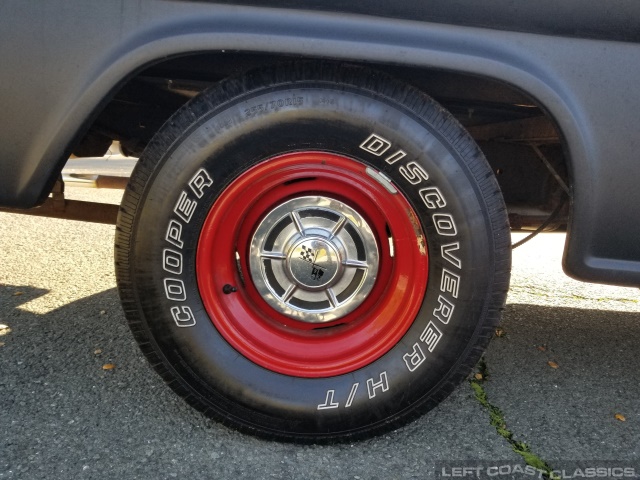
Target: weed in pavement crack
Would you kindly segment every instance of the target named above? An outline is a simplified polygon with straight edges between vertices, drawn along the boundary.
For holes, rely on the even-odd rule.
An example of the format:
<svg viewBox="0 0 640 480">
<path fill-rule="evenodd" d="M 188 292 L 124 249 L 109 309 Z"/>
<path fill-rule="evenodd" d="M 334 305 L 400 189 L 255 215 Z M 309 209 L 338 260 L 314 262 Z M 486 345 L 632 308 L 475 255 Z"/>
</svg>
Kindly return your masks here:
<svg viewBox="0 0 640 480">
<path fill-rule="evenodd" d="M 482 384 L 488 376 L 488 370 L 485 360 L 481 359 L 477 366 L 477 370 L 481 375 L 482 380 L 471 377 L 470 384 L 479 403 L 489 412 L 490 424 L 495 428 L 497 433 L 505 439 L 511 446 L 514 452 L 522 457 L 527 464 L 546 473 L 545 477 L 550 478 L 552 475 L 552 468 L 543 460 L 539 456 L 532 452 L 529 446 L 524 442 L 520 442 L 515 439 L 512 432 L 508 428 L 502 412 L 499 408 L 489 402 L 486 392 Z"/>
</svg>

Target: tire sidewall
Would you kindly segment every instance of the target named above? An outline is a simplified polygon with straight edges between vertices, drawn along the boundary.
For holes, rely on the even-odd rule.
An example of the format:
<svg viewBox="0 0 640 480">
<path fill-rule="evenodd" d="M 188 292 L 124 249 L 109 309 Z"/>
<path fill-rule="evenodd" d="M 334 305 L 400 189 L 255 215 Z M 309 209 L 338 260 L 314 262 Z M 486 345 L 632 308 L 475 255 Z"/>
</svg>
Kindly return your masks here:
<svg viewBox="0 0 640 480">
<path fill-rule="evenodd" d="M 463 363 L 467 363 L 473 346 L 489 327 L 487 320 L 495 266 L 492 226 L 477 178 L 486 172 L 472 172 L 467 164 L 479 154 L 467 141 L 463 151 L 454 144 L 461 128 L 454 122 L 442 123 L 442 115 L 434 115 L 435 122 L 385 96 L 353 86 L 311 81 L 290 86 L 257 88 L 217 106 L 198 118 L 192 109 L 190 123 L 165 151 L 150 149 L 142 160 L 156 164 L 143 196 L 134 224 L 132 275 L 141 317 L 166 365 L 205 407 L 248 428 L 292 436 L 352 434 L 382 426 L 415 406 L 437 401 L 444 386 L 454 379 Z M 203 305 L 196 278 L 195 261 L 200 231 L 215 200 L 234 179 L 254 165 L 278 155 L 298 151 L 326 151 L 349 157 L 386 175 L 415 210 L 426 238 L 429 261 L 429 280 L 422 306 L 411 328 L 389 352 L 366 367 L 344 375 L 327 378 L 303 378 L 287 376 L 264 369 L 241 356 L 218 334 Z M 179 326 L 170 309 L 187 306 L 195 318 L 192 326 Z M 167 270 L 162 258 L 166 249 L 179 252 L 183 261 L 180 269 Z M 180 246 L 168 240 L 169 225 L 181 224 Z M 193 181 L 204 170 L 212 185 L 194 190 Z M 181 282 L 185 295 L 168 293 L 167 282 Z"/>
</svg>

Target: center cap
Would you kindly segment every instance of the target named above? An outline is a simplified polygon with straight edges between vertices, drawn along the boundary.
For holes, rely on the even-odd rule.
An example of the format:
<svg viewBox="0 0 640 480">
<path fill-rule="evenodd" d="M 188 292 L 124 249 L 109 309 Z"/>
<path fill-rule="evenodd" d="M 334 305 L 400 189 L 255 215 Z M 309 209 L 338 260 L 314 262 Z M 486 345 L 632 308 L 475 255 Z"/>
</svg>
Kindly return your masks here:
<svg viewBox="0 0 640 480">
<path fill-rule="evenodd" d="M 310 290 L 322 289 L 332 282 L 336 276 L 341 266 L 341 260 L 337 249 L 327 240 L 320 238 L 306 238 L 293 246 L 288 256 L 288 268 L 292 278 L 300 287 Z"/>
<path fill-rule="evenodd" d="M 375 235 L 363 217 L 356 211 L 340 201 L 325 196 L 302 196 L 285 201 L 269 212 L 261 221 L 252 237 L 249 258 L 251 279 L 264 300 L 277 311 L 291 318 L 308 323 L 327 323 L 343 317 L 363 303 L 375 283 L 378 270 L 379 256 Z"/>
</svg>

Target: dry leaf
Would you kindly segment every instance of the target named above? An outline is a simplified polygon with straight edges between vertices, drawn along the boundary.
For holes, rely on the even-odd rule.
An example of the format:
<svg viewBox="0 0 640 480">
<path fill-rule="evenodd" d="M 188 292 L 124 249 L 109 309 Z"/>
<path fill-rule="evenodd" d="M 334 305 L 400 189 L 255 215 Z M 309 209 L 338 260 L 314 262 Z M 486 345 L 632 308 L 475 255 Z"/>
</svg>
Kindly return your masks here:
<svg viewBox="0 0 640 480">
<path fill-rule="evenodd" d="M 495 330 L 495 334 L 497 337 L 501 337 L 505 336 L 505 331 L 501 328 L 496 328 Z"/>
<path fill-rule="evenodd" d="M 16 292 L 15 293 L 14 291 L 13 296 L 19 296 L 24 294 L 24 292 L 18 291 Z"/>
<path fill-rule="evenodd" d="M 621 414 L 617 413 L 614 417 L 618 420 L 622 422 L 625 422 L 626 420 L 625 416 Z"/>
<path fill-rule="evenodd" d="M 547 349 L 547 347 L 543 345 L 541 345 L 537 347 L 538 350 L 542 352 L 545 352 Z"/>
<path fill-rule="evenodd" d="M 12 330 L 11 329 L 8 325 L 0 324 L 0 336 L 2 336 L 11 333 Z"/>
<path fill-rule="evenodd" d="M 484 379 L 484 375 L 483 377 L 482 373 L 476 373 L 475 375 L 475 379 L 478 380 L 482 380 Z"/>
<path fill-rule="evenodd" d="M 102 353 L 102 349 L 98 349 L 94 350 L 94 355 L 98 355 Z"/>
<path fill-rule="evenodd" d="M 548 361 L 548 365 L 552 368 L 557 369 L 559 368 L 559 366 L 556 362 L 552 361 Z"/>
<path fill-rule="evenodd" d="M 113 370 L 115 368 L 115 364 L 109 363 L 102 366 L 103 371 L 104 370 Z"/>
</svg>

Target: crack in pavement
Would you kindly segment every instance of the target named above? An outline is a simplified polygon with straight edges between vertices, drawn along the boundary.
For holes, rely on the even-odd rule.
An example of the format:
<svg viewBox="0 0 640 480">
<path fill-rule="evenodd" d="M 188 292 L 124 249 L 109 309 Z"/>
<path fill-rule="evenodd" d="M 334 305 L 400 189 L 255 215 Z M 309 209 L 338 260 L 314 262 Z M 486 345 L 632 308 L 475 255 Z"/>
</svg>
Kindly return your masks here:
<svg viewBox="0 0 640 480">
<path fill-rule="evenodd" d="M 526 464 L 531 466 L 538 470 L 546 478 L 554 478 L 552 467 L 535 453 L 531 451 L 530 447 L 524 442 L 520 442 L 514 438 L 514 434 L 508 428 L 502 411 L 496 406 L 490 403 L 486 391 L 482 385 L 489 376 L 487 366 L 483 357 L 477 365 L 477 372 L 469 381 L 471 387 L 474 393 L 476 399 L 487 411 L 489 415 L 491 425 L 495 428 L 496 432 L 508 442 L 514 452 L 522 457 Z"/>
</svg>

